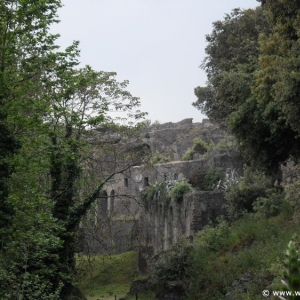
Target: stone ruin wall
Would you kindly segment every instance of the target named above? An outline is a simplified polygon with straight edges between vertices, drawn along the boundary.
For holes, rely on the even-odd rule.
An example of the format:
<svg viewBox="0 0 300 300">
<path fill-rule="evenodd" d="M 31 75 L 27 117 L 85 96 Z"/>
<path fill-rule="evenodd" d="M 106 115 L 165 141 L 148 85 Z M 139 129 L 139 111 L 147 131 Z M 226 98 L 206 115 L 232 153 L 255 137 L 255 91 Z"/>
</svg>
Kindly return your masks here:
<svg viewBox="0 0 300 300">
<path fill-rule="evenodd" d="M 202 228 L 210 220 L 224 212 L 224 199 L 222 193 L 198 191 L 205 174 L 210 167 L 219 167 L 224 173 L 229 167 L 241 171 L 242 165 L 241 159 L 236 151 L 217 151 L 210 156 L 198 155 L 196 160 L 188 161 L 177 160 L 193 145 L 193 140 L 197 137 L 207 141 L 212 140 L 216 143 L 224 138 L 224 132 L 208 120 L 204 120 L 200 123 L 192 123 L 192 119 L 187 119 L 177 123 L 158 124 L 150 126 L 149 131 L 145 133 L 143 142 L 149 145 L 153 154 L 157 151 L 169 156 L 174 161 L 167 163 L 154 165 L 153 167 L 140 166 L 132 168 L 124 174 L 119 174 L 105 186 L 105 190 L 100 198 L 93 213 L 100 216 L 97 226 L 84 226 L 80 229 L 85 241 L 82 247 L 85 251 L 119 253 L 127 251 L 139 245 L 140 258 L 139 263 L 141 269 L 145 268 L 143 262 L 149 253 L 156 253 L 174 243 L 181 237 L 189 237 Z M 145 205 L 138 196 L 147 186 L 167 180 L 179 179 L 185 177 L 196 189 L 193 193 L 185 195 L 182 202 L 177 204 L 173 199 L 167 207 L 159 203 L 159 199 L 155 199 L 154 204 L 146 211 Z M 89 242 L 89 249 L 84 249 Z"/>
<path fill-rule="evenodd" d="M 172 161 L 180 161 L 183 155 L 189 148 L 193 146 L 193 140 L 196 138 L 200 138 L 205 141 L 209 142 L 210 141 L 217 143 L 226 136 L 224 131 L 207 119 L 205 119 L 200 123 L 193 123 L 191 118 L 189 119 L 185 119 L 177 123 L 154 124 L 145 129 L 143 142 L 149 145 L 153 154 L 158 153 L 164 154 L 166 156 Z"/>
</svg>

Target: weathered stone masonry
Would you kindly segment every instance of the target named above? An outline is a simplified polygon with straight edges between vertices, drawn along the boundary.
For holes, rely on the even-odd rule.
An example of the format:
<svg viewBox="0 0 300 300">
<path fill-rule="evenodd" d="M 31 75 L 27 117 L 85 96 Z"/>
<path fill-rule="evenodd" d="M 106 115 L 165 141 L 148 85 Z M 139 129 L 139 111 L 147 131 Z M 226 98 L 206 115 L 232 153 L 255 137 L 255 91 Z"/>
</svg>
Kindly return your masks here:
<svg viewBox="0 0 300 300">
<path fill-rule="evenodd" d="M 194 138 L 200 138 L 208 141 L 212 140 L 216 143 L 225 137 L 224 132 L 207 120 L 200 123 L 192 123 L 192 118 L 176 123 L 168 123 L 151 126 L 146 134 L 143 142 L 150 146 L 153 153 L 159 152 L 171 158 L 173 162 L 158 164 L 153 167 L 140 166 L 132 168 L 124 174 L 119 174 L 106 186 L 97 206 L 96 213 L 102 214 L 102 220 L 106 220 L 101 226 L 95 227 L 93 235 L 97 237 L 98 242 L 90 242 L 94 252 L 105 251 L 105 247 L 116 253 L 125 252 L 139 245 L 140 267 L 141 271 L 146 271 L 147 267 L 146 263 L 147 257 L 167 248 L 178 241 L 181 237 L 188 238 L 205 226 L 208 222 L 224 212 L 224 199 L 222 193 L 201 191 L 197 187 L 201 186 L 204 177 L 209 168 L 218 167 L 224 172 L 229 168 L 242 171 L 242 163 L 238 153 L 233 150 L 219 150 L 208 156 L 198 154 L 190 161 L 179 161 L 188 148 L 192 147 Z M 194 192 L 184 195 L 182 201 L 172 200 L 167 206 L 156 196 L 149 207 L 145 208 L 143 201 L 137 196 L 149 186 L 168 180 L 177 180 L 185 177 L 195 188 Z M 82 228 L 86 236 L 91 228 Z M 103 237 L 108 237 L 105 242 Z"/>
</svg>

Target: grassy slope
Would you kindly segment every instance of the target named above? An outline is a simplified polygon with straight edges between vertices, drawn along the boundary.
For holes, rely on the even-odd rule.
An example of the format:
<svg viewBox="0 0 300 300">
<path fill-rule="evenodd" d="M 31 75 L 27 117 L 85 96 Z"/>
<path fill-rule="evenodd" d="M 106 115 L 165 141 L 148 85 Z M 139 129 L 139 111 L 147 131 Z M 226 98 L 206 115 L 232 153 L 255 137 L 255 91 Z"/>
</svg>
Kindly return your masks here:
<svg viewBox="0 0 300 300">
<path fill-rule="evenodd" d="M 87 262 L 87 257 L 82 257 L 78 260 L 80 265 L 84 266 L 84 271 L 81 271 L 83 275 L 79 286 L 86 296 L 88 300 L 95 300 L 99 299 L 104 300 L 110 300 L 118 299 L 125 296 L 129 291 L 131 283 L 137 277 L 137 254 L 134 250 L 126 253 L 116 255 L 106 256 L 99 255 L 92 257 L 90 263 Z M 150 300 L 155 299 L 152 293 L 145 293 L 145 295 L 140 294 L 138 299 Z M 126 297 L 126 299 L 135 299 L 133 296 L 131 297 Z"/>
<path fill-rule="evenodd" d="M 291 215 L 282 214 L 278 216 L 268 219 L 259 219 L 247 215 L 236 222 L 229 227 L 223 225 L 218 228 L 209 228 L 198 235 L 195 242 L 195 250 L 193 253 L 193 266 L 190 272 L 190 280 L 187 281 L 190 288 L 188 299 L 213 299 L 218 300 L 225 299 L 224 295 L 230 291 L 237 297 L 234 299 L 262 299 L 261 291 L 267 288 L 276 290 L 281 288 L 280 280 L 282 275 L 284 255 L 288 241 L 292 239 L 295 235 L 300 233 L 299 223 L 292 220 Z M 251 274 L 252 278 L 250 282 L 243 286 L 246 290 L 241 291 L 239 288 L 232 288 L 232 284 L 236 278 L 239 278 L 246 273 Z"/>
<path fill-rule="evenodd" d="M 236 299 L 255 300 L 262 299 L 261 291 L 267 288 L 275 290 L 280 289 L 280 281 L 282 274 L 284 255 L 288 241 L 292 239 L 295 235 L 300 234 L 299 222 L 292 219 L 293 211 L 268 219 L 255 217 L 250 215 L 246 215 L 231 225 L 223 223 L 215 228 L 209 227 L 198 233 L 194 240 L 194 249 L 192 257 L 192 266 L 188 271 L 188 277 L 186 281 L 188 293 L 187 300 L 204 299 L 216 300 L 227 299 L 223 296 L 229 292 L 234 293 Z M 86 272 L 81 284 L 82 289 L 89 300 L 114 300 L 116 294 L 118 299 L 125 296 L 128 292 L 132 280 L 136 279 L 137 261 L 137 253 L 133 251 L 119 255 L 105 256 L 97 256 L 92 263 L 92 271 Z M 243 291 L 232 289 L 232 282 L 247 273 L 251 274 L 252 278 Z M 148 300 L 155 299 L 154 293 L 139 294 L 139 299 Z M 127 296 L 126 300 L 134 300 L 135 296 Z"/>
</svg>

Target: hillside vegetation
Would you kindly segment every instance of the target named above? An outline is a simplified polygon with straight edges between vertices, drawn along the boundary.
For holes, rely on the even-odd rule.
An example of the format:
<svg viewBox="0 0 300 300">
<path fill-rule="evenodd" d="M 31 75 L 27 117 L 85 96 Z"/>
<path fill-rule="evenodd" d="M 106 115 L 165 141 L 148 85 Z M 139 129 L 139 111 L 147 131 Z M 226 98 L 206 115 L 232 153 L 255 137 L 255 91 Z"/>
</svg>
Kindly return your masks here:
<svg viewBox="0 0 300 300">
<path fill-rule="evenodd" d="M 284 276 L 286 253 L 286 249 L 290 240 L 294 241 L 297 249 L 299 242 L 299 223 L 300 217 L 299 212 L 299 181 L 286 185 L 284 190 L 280 187 L 272 187 L 270 178 L 259 172 L 245 168 L 244 176 L 233 180 L 224 190 L 227 201 L 227 215 L 215 220 L 194 236 L 193 243 L 184 240 L 159 255 L 158 259 L 154 260 L 151 268 L 150 279 L 156 292 L 163 291 L 169 281 L 181 281 L 186 291 L 186 299 L 209 299 L 214 300 L 229 299 L 233 300 L 244 299 L 261 299 L 263 290 L 278 291 L 284 288 L 281 279 L 290 277 Z M 296 264 L 293 268 L 293 274 L 299 274 L 300 270 Z"/>
</svg>

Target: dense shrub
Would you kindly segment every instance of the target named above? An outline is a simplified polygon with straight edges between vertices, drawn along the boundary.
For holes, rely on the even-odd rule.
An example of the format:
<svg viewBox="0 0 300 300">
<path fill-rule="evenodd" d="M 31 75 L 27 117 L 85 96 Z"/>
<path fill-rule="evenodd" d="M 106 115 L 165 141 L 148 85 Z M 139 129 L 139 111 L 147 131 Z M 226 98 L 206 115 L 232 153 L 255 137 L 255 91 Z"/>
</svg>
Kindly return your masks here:
<svg viewBox="0 0 300 300">
<path fill-rule="evenodd" d="M 207 225 L 204 229 L 198 232 L 195 236 L 195 243 L 196 247 L 199 247 L 204 248 L 210 251 L 217 251 L 224 248 L 228 247 L 229 240 L 228 237 L 230 233 L 230 228 L 229 223 L 222 219 L 216 226 Z"/>
<path fill-rule="evenodd" d="M 219 168 L 216 168 L 210 167 L 206 173 L 204 177 L 203 182 L 200 187 L 202 190 L 209 191 L 215 190 L 217 186 L 220 181 L 222 176 L 221 172 Z"/>
<path fill-rule="evenodd" d="M 192 160 L 195 153 L 198 153 L 203 154 L 207 152 L 210 146 L 209 143 L 208 143 L 204 141 L 199 138 L 195 138 L 193 141 L 193 146 L 186 151 L 182 158 L 183 162 L 184 161 Z"/>
<path fill-rule="evenodd" d="M 192 248 L 191 244 L 190 244 L 185 241 L 180 241 L 169 249 L 161 252 L 156 257 L 152 258 L 152 262 L 150 266 L 150 278 L 149 280 L 151 284 L 156 286 L 158 289 L 164 287 L 168 281 L 176 281 L 185 279 L 187 269 L 191 266 L 190 263 L 190 253 Z"/>
<path fill-rule="evenodd" d="M 228 149 L 232 149 L 237 148 L 237 145 L 235 139 L 232 137 L 228 137 L 219 141 L 217 144 L 213 145 L 212 150 L 217 150 Z"/>
<path fill-rule="evenodd" d="M 240 180 L 239 184 L 230 186 L 227 191 L 225 195 L 225 199 L 227 200 L 227 208 L 230 219 L 235 219 L 242 215 L 245 212 L 253 212 L 253 205 L 256 200 L 260 197 L 267 197 L 267 190 L 272 188 L 271 179 L 260 172 L 254 171 L 246 167 L 244 171 L 244 175 Z"/>
<path fill-rule="evenodd" d="M 179 181 L 170 189 L 169 193 L 168 193 L 170 197 L 177 201 L 181 201 L 182 199 L 184 194 L 188 192 L 192 191 L 192 186 L 186 181 Z"/>
<path fill-rule="evenodd" d="M 290 184 L 286 186 L 285 187 L 285 200 L 295 209 L 299 209 L 300 207 L 300 179 L 296 180 Z"/>
<path fill-rule="evenodd" d="M 266 217 L 270 217 L 278 215 L 281 211 L 283 207 L 284 203 L 284 196 L 282 192 L 282 191 L 273 188 L 271 189 L 267 189 L 266 192 L 266 196 L 264 197 L 258 197 L 253 204 L 253 208 L 256 213 L 256 214 L 261 215 Z"/>
<path fill-rule="evenodd" d="M 172 160 L 170 158 L 158 152 L 156 152 L 151 158 L 151 159 L 150 163 L 153 164 L 159 164 L 169 162 Z"/>
<path fill-rule="evenodd" d="M 280 280 L 282 277 L 282 266 L 281 262 L 284 258 L 284 250 L 288 241 L 298 226 L 292 222 L 288 222 L 289 218 L 285 213 L 269 219 L 265 218 L 254 218 L 252 214 L 244 214 L 240 219 L 229 224 L 223 220 L 216 226 L 207 226 L 195 236 L 194 240 L 193 249 L 190 254 L 191 258 L 190 266 L 187 270 L 186 279 L 186 300 L 204 300 L 208 299 L 213 300 L 237 299 L 242 300 L 256 300 L 261 299 L 261 291 L 267 288 L 277 290 L 280 288 Z M 250 275 L 251 280 L 246 285 L 240 285 L 238 279 L 246 274 Z M 224 296 L 229 293 L 231 294 L 231 298 Z"/>
</svg>

